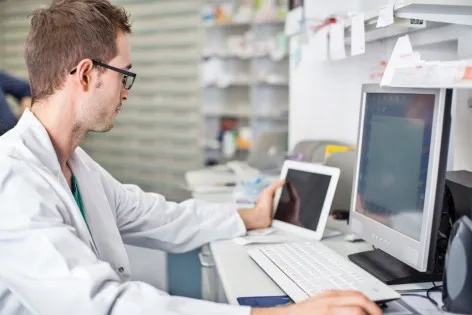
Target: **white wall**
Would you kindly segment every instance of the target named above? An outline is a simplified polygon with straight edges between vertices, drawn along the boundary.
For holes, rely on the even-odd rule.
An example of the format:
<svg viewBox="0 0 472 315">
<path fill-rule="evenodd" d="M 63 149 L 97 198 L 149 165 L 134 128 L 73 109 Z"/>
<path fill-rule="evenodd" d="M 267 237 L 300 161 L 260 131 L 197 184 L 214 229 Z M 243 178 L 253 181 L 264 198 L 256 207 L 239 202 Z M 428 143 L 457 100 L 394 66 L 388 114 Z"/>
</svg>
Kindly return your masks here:
<svg viewBox="0 0 472 315">
<path fill-rule="evenodd" d="M 308 64 L 305 57 L 308 52 L 303 48 L 301 61 L 297 66 L 291 65 L 289 136 L 289 147 L 292 148 L 301 139 L 333 139 L 347 141 L 353 143 L 355 138 L 354 131 L 356 124 L 350 117 L 357 116 L 358 106 L 358 100 L 354 100 L 356 96 L 357 82 L 362 74 L 357 72 L 355 64 L 349 61 L 314 63 Z M 356 11 L 358 6 L 357 1 L 333 0 L 335 1 L 311 0 L 306 2 L 305 12 L 307 19 L 322 19 L 331 14 L 344 13 L 349 10 Z M 291 46 L 293 50 L 297 39 L 292 39 Z M 343 96 L 350 95 L 348 100 Z M 331 75 L 337 72 L 341 75 Z M 365 59 L 364 56 L 358 59 Z M 345 113 L 344 117 L 340 116 Z"/>
<path fill-rule="evenodd" d="M 293 70 L 291 79 L 289 145 L 291 149 L 299 141 L 303 139 L 326 139 L 343 141 L 350 144 L 355 144 L 356 140 L 361 93 L 361 84 L 369 82 L 369 72 L 386 56 L 385 49 L 379 45 L 373 45 L 369 50 L 368 54 L 342 61 L 307 64 L 303 59 L 297 68 Z"/>
<path fill-rule="evenodd" d="M 388 60 L 397 38 L 393 38 L 367 45 L 366 54 L 361 56 L 349 57 L 343 61 L 309 62 L 303 55 L 308 52 L 302 49 L 302 60 L 296 67 L 292 64 L 291 72 L 290 93 L 289 147 L 293 148 L 298 141 L 305 139 L 325 139 L 343 141 L 350 144 L 356 143 L 362 84 L 374 82 L 368 75 L 377 71 L 380 60 Z M 429 60 L 454 60 L 460 58 L 472 57 L 472 27 L 446 27 L 441 29 L 416 32 L 411 37 L 414 49 L 422 54 L 422 59 Z M 472 92 L 464 91 L 457 91 L 456 96 L 456 102 L 453 114 L 452 148 L 451 153 L 453 164 L 451 168 L 472 170 L 472 117 L 472 110 L 467 108 L 467 100 L 472 97 Z M 339 12 L 361 8 L 371 9 L 384 0 L 374 0 L 353 2 L 351 7 L 346 8 L 342 1 L 332 1 L 328 4 L 324 1 L 319 0 L 307 1 L 306 10 L 308 17 Z"/>
<path fill-rule="evenodd" d="M 456 107 L 453 118 L 454 121 L 452 133 L 452 142 L 453 150 L 452 154 L 453 160 L 453 169 L 458 170 L 467 170 L 472 171 L 472 109 L 468 107 L 469 100 L 472 100 L 472 90 L 462 90 L 460 91 L 456 91 L 455 97 L 457 101 L 455 103 Z M 458 43 L 458 55 L 460 59 L 472 58 L 472 32 L 467 33 L 469 34 L 460 37 Z"/>
</svg>

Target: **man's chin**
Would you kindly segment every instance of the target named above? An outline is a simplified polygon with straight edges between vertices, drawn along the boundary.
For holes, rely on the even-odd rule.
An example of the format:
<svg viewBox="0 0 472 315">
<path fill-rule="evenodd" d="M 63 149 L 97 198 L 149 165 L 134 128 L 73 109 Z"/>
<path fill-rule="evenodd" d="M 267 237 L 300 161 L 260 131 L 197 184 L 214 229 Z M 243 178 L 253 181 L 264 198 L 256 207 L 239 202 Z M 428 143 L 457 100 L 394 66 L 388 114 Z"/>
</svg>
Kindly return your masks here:
<svg viewBox="0 0 472 315">
<path fill-rule="evenodd" d="M 114 125 L 115 124 L 111 123 L 110 124 L 96 128 L 95 128 L 91 130 L 90 131 L 98 133 L 104 133 L 108 132 L 113 129 Z"/>
<path fill-rule="evenodd" d="M 112 122 L 111 124 L 110 124 L 100 132 L 105 133 L 111 131 L 113 129 L 114 125 Z"/>
</svg>

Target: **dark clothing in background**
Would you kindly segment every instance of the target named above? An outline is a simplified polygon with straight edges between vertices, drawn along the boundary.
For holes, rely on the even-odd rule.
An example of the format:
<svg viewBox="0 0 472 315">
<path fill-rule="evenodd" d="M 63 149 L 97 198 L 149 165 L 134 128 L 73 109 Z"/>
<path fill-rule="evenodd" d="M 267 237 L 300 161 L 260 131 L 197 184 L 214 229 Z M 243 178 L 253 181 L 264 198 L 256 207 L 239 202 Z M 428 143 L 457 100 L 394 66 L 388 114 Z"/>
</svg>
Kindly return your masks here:
<svg viewBox="0 0 472 315">
<path fill-rule="evenodd" d="M 0 135 L 6 132 L 15 126 L 17 122 L 17 119 L 11 109 L 6 98 L 8 94 L 14 97 L 20 102 L 24 97 L 31 97 L 31 92 L 30 87 L 28 82 L 20 79 L 15 78 L 11 76 L 4 72 L 0 71 Z"/>
</svg>

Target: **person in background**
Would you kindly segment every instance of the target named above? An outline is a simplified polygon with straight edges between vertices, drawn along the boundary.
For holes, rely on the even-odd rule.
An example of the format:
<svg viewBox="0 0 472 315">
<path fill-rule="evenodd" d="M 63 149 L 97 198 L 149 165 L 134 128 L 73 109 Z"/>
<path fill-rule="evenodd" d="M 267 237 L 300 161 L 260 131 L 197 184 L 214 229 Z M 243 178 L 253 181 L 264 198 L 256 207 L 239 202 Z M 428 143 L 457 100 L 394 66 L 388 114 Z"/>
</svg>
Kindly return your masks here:
<svg viewBox="0 0 472 315">
<path fill-rule="evenodd" d="M 14 77 L 10 75 L 3 71 L 0 71 L 0 136 L 15 126 L 18 120 L 12 110 L 7 101 L 7 95 L 13 96 L 17 100 L 21 107 L 20 115 L 24 112 L 25 108 L 29 107 L 31 104 L 31 92 L 30 87 L 28 82 Z"/>
<path fill-rule="evenodd" d="M 51 315 L 125 315 L 151 314 L 168 315 L 318 315 L 381 314 L 381 310 L 365 296 L 357 292 L 331 292 L 285 307 L 262 309 L 220 304 L 181 297 L 173 297 L 143 282 L 132 281 L 129 261 L 124 244 L 172 252 L 186 252 L 213 241 L 243 236 L 247 230 L 270 227 L 274 193 L 284 182 L 276 182 L 262 193 L 255 207 L 237 210 L 234 204 L 217 204 L 195 200 L 178 203 L 168 201 L 161 194 L 144 192 L 138 186 L 121 184 L 79 147 L 89 132 L 106 132 L 112 129 L 115 119 L 128 97 L 136 75 L 131 70 L 130 35 L 131 27 L 126 11 L 107 0 L 54 0 L 50 6 L 36 10 L 32 15 L 31 26 L 25 45 L 25 55 L 34 102 L 11 131 L 0 137 L 0 315 L 46 314 Z"/>
</svg>

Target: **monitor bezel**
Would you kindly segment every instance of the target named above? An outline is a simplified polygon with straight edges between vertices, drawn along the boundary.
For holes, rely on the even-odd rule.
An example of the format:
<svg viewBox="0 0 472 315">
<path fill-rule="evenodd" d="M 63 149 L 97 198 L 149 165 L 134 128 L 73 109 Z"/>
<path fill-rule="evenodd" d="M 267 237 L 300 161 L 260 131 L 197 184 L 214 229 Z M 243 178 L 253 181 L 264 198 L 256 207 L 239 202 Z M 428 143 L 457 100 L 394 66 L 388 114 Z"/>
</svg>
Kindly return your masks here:
<svg viewBox="0 0 472 315">
<path fill-rule="evenodd" d="M 351 229 L 369 243 L 399 260 L 421 272 L 429 271 L 430 251 L 431 241 L 435 239 L 432 234 L 434 220 L 436 213 L 436 198 L 442 143 L 445 109 L 446 89 L 396 88 L 384 87 L 368 84 L 363 86 L 358 133 L 358 146 L 353 183 L 353 191 L 351 199 L 350 220 L 349 224 Z M 378 222 L 356 211 L 359 172 L 362 149 L 363 128 L 364 124 L 366 103 L 366 97 L 367 93 L 388 93 L 421 94 L 435 95 L 435 99 L 429 161 L 428 167 L 427 180 L 423 210 L 424 215 L 422 219 L 420 241 L 416 240 Z"/>
</svg>

